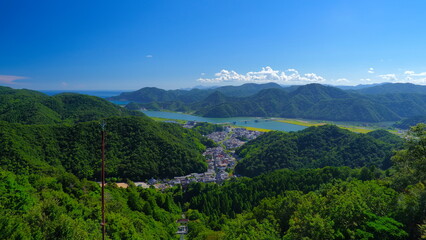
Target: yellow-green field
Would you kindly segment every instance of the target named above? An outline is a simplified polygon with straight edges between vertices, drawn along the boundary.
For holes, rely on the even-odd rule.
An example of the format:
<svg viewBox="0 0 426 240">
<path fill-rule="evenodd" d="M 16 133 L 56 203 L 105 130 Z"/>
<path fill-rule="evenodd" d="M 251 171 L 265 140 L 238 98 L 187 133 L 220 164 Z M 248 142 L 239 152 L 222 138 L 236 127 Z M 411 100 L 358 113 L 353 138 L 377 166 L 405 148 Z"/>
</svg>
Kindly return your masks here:
<svg viewBox="0 0 426 240">
<path fill-rule="evenodd" d="M 182 120 L 170 119 L 162 118 L 154 117 L 150 117 L 152 120 L 157 121 L 163 122 L 166 121 L 174 121 L 181 124 L 184 124 L 188 121 Z"/>
<path fill-rule="evenodd" d="M 319 126 L 327 124 L 327 123 L 322 122 L 308 121 L 293 119 L 278 119 L 280 120 L 275 120 L 275 121 L 287 123 L 292 124 L 309 127 L 314 126 Z M 336 124 L 339 127 L 353 132 L 362 133 L 367 133 L 373 131 L 373 129 L 369 129 L 361 127 L 353 126 L 342 125 Z"/>
<path fill-rule="evenodd" d="M 238 127 L 245 128 L 245 129 L 253 131 L 266 132 L 273 131 L 271 130 L 258 128 L 250 127 L 240 126 L 236 126 Z"/>
<path fill-rule="evenodd" d="M 312 126 L 319 126 L 327 124 L 325 123 L 318 123 L 305 121 L 292 119 L 281 119 L 279 120 L 274 120 L 276 121 L 286 123 L 297 125 L 309 127 Z"/>
<path fill-rule="evenodd" d="M 373 131 L 372 129 L 368 129 L 362 128 L 352 127 L 342 126 L 336 125 L 339 127 L 343 129 L 345 129 L 353 132 L 362 133 L 367 133 Z"/>
</svg>

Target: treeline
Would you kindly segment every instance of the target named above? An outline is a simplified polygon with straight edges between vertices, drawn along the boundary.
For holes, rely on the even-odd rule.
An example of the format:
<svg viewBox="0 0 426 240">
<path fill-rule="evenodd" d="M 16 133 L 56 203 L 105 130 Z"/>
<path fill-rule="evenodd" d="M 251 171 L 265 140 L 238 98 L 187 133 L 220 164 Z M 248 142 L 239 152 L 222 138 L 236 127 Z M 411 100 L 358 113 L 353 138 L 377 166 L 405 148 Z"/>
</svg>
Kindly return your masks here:
<svg viewBox="0 0 426 240">
<path fill-rule="evenodd" d="M 383 130 L 374 131 L 367 134 L 358 134 L 337 127 L 333 125 L 325 125 L 317 127 L 311 127 L 301 131 L 291 133 L 279 132 L 269 132 L 246 144 L 236 150 L 236 152 L 241 158 L 235 169 L 235 173 L 246 176 L 254 176 L 278 169 L 287 168 L 291 169 L 308 168 L 321 168 L 327 166 L 345 166 L 356 168 L 365 166 L 370 167 L 372 166 L 384 169 L 390 168 L 391 164 L 390 159 L 394 150 L 402 146 L 403 141 L 400 137 Z"/>
</svg>

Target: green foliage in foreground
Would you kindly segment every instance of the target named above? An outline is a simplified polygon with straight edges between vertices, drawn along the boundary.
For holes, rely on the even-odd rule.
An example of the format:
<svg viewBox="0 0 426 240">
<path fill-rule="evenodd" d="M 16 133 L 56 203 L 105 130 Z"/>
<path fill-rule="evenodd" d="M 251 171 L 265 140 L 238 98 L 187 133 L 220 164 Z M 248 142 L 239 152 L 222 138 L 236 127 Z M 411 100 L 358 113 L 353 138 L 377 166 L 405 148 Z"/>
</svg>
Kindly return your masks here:
<svg viewBox="0 0 426 240">
<path fill-rule="evenodd" d="M 255 176 L 267 172 L 283 168 L 297 169 L 302 168 L 317 168 L 327 166 L 369 167 L 374 166 L 385 169 L 391 166 L 390 159 L 393 153 L 392 150 L 402 145 L 402 139 L 385 131 L 372 132 L 367 134 L 357 134 L 337 127 L 332 125 L 325 125 L 317 127 L 311 127 L 295 133 L 271 132 L 265 134 L 237 149 L 236 153 L 242 158 L 235 168 L 236 173 L 246 176 Z"/>
<path fill-rule="evenodd" d="M 71 174 L 65 173 L 55 177 L 38 175 L 22 176 L 0 169 L 0 239 L 79 239 L 83 240 L 92 239 L 101 239 L 101 230 L 100 225 L 101 219 L 100 204 L 100 186 L 96 183 L 83 180 L 81 181 Z M 179 217 L 180 209 L 173 201 L 170 194 L 157 192 L 153 189 L 143 189 L 132 186 L 127 189 L 117 188 L 112 184 L 106 188 L 106 196 L 107 202 L 106 209 L 107 233 L 108 239 L 162 239 L 166 240 L 175 238 L 176 225 L 175 220 Z"/>
<path fill-rule="evenodd" d="M 243 215 L 246 219 L 261 223 L 267 220 L 278 225 L 274 228 L 279 235 L 283 235 L 285 239 L 404 239 L 408 235 L 403 229 L 403 224 L 397 221 L 390 216 L 396 211 L 397 193 L 393 190 L 374 182 L 350 181 L 324 185 L 319 191 L 303 194 L 297 191 L 288 191 L 283 195 L 263 200 L 259 206 L 255 207 L 251 213 L 247 213 Z"/>
<path fill-rule="evenodd" d="M 233 217 L 237 214 L 250 209 L 259 204 L 261 200 L 267 197 L 273 197 L 282 194 L 286 191 L 290 191 L 294 190 L 301 191 L 306 193 L 312 191 L 318 190 L 321 185 L 337 180 L 363 179 L 364 180 L 374 179 L 380 177 L 383 173 L 376 169 L 370 169 L 366 168 L 360 169 L 352 169 L 345 167 L 338 168 L 332 167 L 328 167 L 320 169 L 304 169 L 296 171 L 285 169 L 262 175 L 252 178 L 238 178 L 225 183 L 221 186 L 214 184 L 195 183 L 190 185 L 183 196 L 183 202 L 190 202 L 189 208 L 196 209 L 204 213 L 212 219 L 218 219 L 224 214 L 228 216 Z"/>
<path fill-rule="evenodd" d="M 153 177 L 171 177 L 184 175 L 193 172 L 203 172 L 206 168 L 205 160 L 201 154 L 205 148 L 202 142 L 204 138 L 200 134 L 173 124 L 155 122 L 146 117 L 129 117 L 127 118 L 113 118 L 105 119 L 107 132 L 106 143 L 107 172 L 109 177 L 128 178 L 134 180 L 144 180 Z M 22 174 L 28 174 L 34 172 L 47 172 L 52 166 L 63 168 L 81 178 L 96 179 L 99 175 L 101 138 L 99 121 L 75 124 L 71 126 L 63 125 L 25 125 L 0 122 L 0 143 L 2 147 L 0 154 L 1 165 L 7 170 Z"/>
</svg>

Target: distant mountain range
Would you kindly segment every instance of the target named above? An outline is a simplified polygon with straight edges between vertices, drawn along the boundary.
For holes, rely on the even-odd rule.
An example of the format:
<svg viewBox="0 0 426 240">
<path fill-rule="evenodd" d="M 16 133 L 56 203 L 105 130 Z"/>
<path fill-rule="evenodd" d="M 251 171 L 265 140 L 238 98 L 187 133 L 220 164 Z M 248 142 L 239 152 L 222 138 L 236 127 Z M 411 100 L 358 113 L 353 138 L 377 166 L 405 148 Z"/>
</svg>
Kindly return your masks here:
<svg viewBox="0 0 426 240">
<path fill-rule="evenodd" d="M 405 118 L 420 115 L 426 115 L 426 87 L 412 84 L 389 83 L 358 89 L 344 90 L 334 87 L 317 84 L 311 84 L 300 86 L 283 87 L 275 83 L 259 84 L 250 83 L 239 86 L 225 86 L 212 89 L 172 90 L 164 90 L 156 88 L 143 88 L 137 91 L 124 93 L 118 96 L 110 98 L 110 100 L 121 100 L 137 102 L 129 104 L 127 108 L 132 109 L 145 108 L 155 110 L 166 110 L 188 112 L 207 117 L 229 117 L 244 116 L 300 118 L 343 121 L 359 121 L 368 122 L 395 121 Z"/>
<path fill-rule="evenodd" d="M 213 88 L 203 89 L 196 88 L 189 90 L 184 90 L 180 89 L 176 90 L 165 90 L 153 87 L 146 87 L 136 91 L 132 92 L 125 92 L 119 95 L 114 97 L 108 98 L 110 100 L 115 100 L 132 101 L 140 103 L 165 102 L 170 101 L 180 101 L 186 103 L 190 103 L 203 100 L 207 96 L 217 91 L 222 93 L 227 96 L 238 97 L 245 97 L 253 95 L 264 89 L 275 88 L 282 88 L 281 86 L 275 83 L 258 84 L 250 83 L 239 86 L 226 86 Z"/>
<path fill-rule="evenodd" d="M 355 90 L 359 93 L 366 94 L 384 94 L 405 93 L 409 93 L 426 94 L 426 86 L 411 84 L 413 83 L 384 83 L 386 84 L 382 84 L 370 87 L 358 89 Z"/>
</svg>

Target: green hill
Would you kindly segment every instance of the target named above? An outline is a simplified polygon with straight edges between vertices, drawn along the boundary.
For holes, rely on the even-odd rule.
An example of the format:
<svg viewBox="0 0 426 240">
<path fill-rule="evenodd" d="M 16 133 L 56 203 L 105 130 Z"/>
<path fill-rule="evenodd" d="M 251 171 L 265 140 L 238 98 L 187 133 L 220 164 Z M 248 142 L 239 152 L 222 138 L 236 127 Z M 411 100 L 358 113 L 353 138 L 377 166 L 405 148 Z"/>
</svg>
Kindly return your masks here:
<svg viewBox="0 0 426 240">
<path fill-rule="evenodd" d="M 383 94 L 404 93 L 409 93 L 426 94 L 426 86 L 411 84 L 413 83 L 384 83 L 386 84 L 381 84 L 376 86 L 370 87 L 365 88 L 356 90 L 358 93 L 367 94 Z"/>
<path fill-rule="evenodd" d="M 406 118 L 421 115 L 426 115 L 426 94 L 404 93 L 399 94 L 398 92 L 394 94 L 372 95 L 367 97 L 372 101 L 377 102 L 381 104 L 391 111 L 397 114 L 402 118 Z"/>
<path fill-rule="evenodd" d="M 175 124 L 157 123 L 145 117 L 130 117 L 128 118 L 111 118 L 105 119 L 108 133 L 106 145 L 107 155 L 107 171 L 109 177 L 128 178 L 134 180 L 143 180 L 155 177 L 161 178 L 179 176 L 195 172 L 203 172 L 206 168 L 205 161 L 201 154 L 205 148 L 201 142 L 203 140 L 200 134 L 183 128 Z M 27 174 L 32 172 L 45 171 L 52 167 L 63 168 L 81 178 L 96 179 L 99 175 L 100 137 L 100 129 L 99 122 L 93 121 L 70 126 L 60 125 L 31 125 L 11 124 L 1 121 L 0 139 L 3 149 L 0 153 L 1 166 L 5 169 L 16 173 Z"/>
<path fill-rule="evenodd" d="M 255 176 L 267 172 L 283 168 L 295 169 L 304 168 L 318 168 L 326 166 L 347 166 L 352 167 L 375 166 L 381 168 L 386 168 L 390 167 L 390 158 L 392 154 L 392 150 L 402 144 L 402 139 L 397 139 L 389 133 L 379 132 L 381 133 L 357 134 L 344 130 L 332 125 L 326 125 L 318 127 L 311 127 L 301 131 L 293 133 L 273 132 L 267 133 L 237 149 L 236 152 L 241 158 L 235 169 L 235 173 L 247 176 Z"/>
<path fill-rule="evenodd" d="M 146 87 L 133 92 L 129 92 L 123 93 L 118 96 L 112 97 L 108 99 L 113 100 L 119 100 L 132 101 L 140 103 L 165 102 L 174 101 L 186 103 L 192 103 L 203 100 L 207 96 L 215 92 L 219 92 L 229 97 L 245 97 L 253 95 L 264 89 L 275 88 L 282 88 L 281 86 L 275 83 L 257 84 L 252 83 L 248 83 L 240 86 L 224 86 L 211 89 L 202 89 L 180 90 L 165 90 L 153 87 Z"/>
<path fill-rule="evenodd" d="M 107 117 L 120 116 L 143 115 L 142 113 L 128 110 L 120 107 L 101 98 L 80 94 L 66 93 L 53 96 L 48 96 L 40 92 L 28 90 L 18 90 L 1 86 L 0 91 L 0 120 L 12 123 L 35 124 L 51 124 L 65 122 L 79 122 L 95 120 Z"/>
<path fill-rule="evenodd" d="M 201 142 L 205 140 L 200 134 L 173 124 L 159 123 L 152 121 L 142 113 L 125 109 L 100 98 L 86 95 L 66 93 L 57 95 L 51 97 L 35 91 L 25 90 L 18 90 L 1 87 L 0 92 L 0 139 L 3 149 L 0 153 L 1 165 L 4 169 L 17 173 L 27 174 L 33 172 L 46 171 L 57 168 L 64 168 L 79 177 L 94 179 L 98 177 L 100 149 L 100 131 L 99 120 L 106 121 L 108 134 L 107 140 L 108 162 L 108 173 L 110 177 L 127 178 L 142 180 L 152 177 L 171 177 L 183 175 L 193 172 L 201 172 L 206 169 L 206 165 L 201 154 L 205 147 Z M 133 117 L 125 116 L 140 115 Z"/>
</svg>

